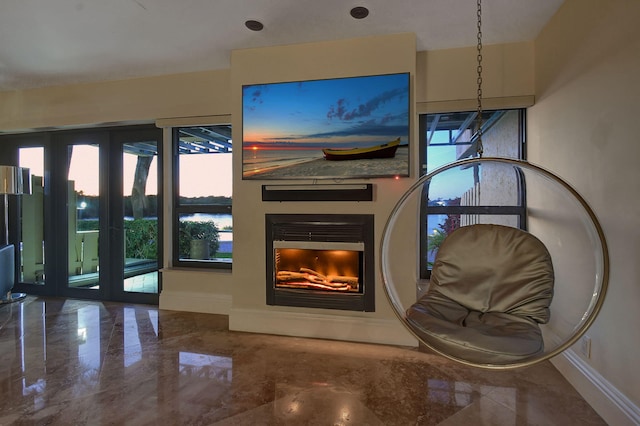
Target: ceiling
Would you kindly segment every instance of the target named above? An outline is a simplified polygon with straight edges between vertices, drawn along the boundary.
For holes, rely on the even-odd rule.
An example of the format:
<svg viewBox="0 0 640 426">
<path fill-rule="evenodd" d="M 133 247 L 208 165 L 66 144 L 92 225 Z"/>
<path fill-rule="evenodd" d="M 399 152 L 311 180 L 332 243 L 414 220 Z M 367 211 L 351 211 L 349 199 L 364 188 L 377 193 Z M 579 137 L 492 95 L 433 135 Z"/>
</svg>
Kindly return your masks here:
<svg viewBox="0 0 640 426">
<path fill-rule="evenodd" d="M 329 0 L 315 1 L 293 0 L 0 0 L 0 91 L 188 72 L 230 68 L 230 51 L 237 49 L 409 32 L 416 34 L 418 51 L 471 46 L 476 44 L 476 2 L 472 0 Z M 564 0 L 482 0 L 482 44 L 506 43 L 533 40 L 561 5 Z M 370 11 L 368 18 L 358 20 L 351 17 L 349 11 L 354 6 L 366 6 Z M 259 32 L 250 31 L 243 23 L 251 19 L 261 21 L 265 28 Z"/>
</svg>

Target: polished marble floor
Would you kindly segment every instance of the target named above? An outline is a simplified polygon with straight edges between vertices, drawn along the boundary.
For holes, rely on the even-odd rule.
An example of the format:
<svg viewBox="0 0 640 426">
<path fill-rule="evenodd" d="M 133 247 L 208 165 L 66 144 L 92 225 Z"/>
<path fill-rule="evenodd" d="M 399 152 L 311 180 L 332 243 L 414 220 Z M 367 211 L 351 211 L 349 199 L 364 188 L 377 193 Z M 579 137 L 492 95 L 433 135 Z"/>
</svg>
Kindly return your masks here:
<svg viewBox="0 0 640 426">
<path fill-rule="evenodd" d="M 548 362 L 520 370 L 504 372 L 488 371 L 457 365 L 438 356 L 407 348 L 230 332 L 226 316 L 160 310 L 155 307 L 28 296 L 24 302 L 0 306 L 0 425 L 431 425 L 600 425 L 605 423 Z"/>
</svg>

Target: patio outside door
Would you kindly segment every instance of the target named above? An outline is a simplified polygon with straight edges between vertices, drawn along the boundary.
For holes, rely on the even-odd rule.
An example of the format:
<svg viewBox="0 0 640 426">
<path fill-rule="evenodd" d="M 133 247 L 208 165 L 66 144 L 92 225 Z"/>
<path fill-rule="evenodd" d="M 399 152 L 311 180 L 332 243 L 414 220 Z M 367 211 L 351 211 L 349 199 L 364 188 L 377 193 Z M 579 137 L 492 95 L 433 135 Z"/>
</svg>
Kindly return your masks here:
<svg viewBox="0 0 640 426">
<path fill-rule="evenodd" d="M 42 139 L 42 146 L 17 146 L 18 165 L 33 169 L 34 193 L 19 200 L 22 208 L 16 210 L 20 231 L 13 234 L 22 249 L 17 261 L 18 280 L 15 291 L 71 297 L 157 304 L 160 285 L 159 272 L 161 249 L 161 226 L 158 226 L 161 209 L 161 130 L 149 126 L 62 132 L 53 132 Z"/>
</svg>

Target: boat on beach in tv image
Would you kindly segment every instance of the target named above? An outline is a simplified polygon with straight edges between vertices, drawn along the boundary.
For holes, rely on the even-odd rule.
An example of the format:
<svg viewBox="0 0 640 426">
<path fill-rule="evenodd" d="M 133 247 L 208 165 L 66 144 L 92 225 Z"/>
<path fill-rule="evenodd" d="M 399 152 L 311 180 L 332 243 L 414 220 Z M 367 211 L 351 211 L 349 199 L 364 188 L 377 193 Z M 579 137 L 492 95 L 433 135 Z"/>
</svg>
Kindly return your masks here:
<svg viewBox="0 0 640 426">
<path fill-rule="evenodd" d="M 258 84 L 243 86 L 242 162 L 244 179 L 329 179 L 409 176 L 409 73 L 391 74 L 279 83 Z"/>
<path fill-rule="evenodd" d="M 400 143 L 400 138 L 397 138 L 390 142 L 369 147 L 344 149 L 335 149 L 327 148 L 323 149 L 324 159 L 332 161 L 352 160 L 363 159 L 386 158 L 393 158 Z"/>
</svg>

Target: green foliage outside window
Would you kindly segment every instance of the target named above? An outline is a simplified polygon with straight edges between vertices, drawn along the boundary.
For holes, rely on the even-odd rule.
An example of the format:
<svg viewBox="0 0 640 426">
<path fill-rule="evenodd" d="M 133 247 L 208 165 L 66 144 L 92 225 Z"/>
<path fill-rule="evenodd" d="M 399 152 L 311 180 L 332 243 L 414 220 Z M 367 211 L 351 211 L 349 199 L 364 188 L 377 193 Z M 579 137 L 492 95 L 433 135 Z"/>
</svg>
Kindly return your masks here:
<svg viewBox="0 0 640 426">
<path fill-rule="evenodd" d="M 429 236 L 428 241 L 428 252 L 436 252 L 448 234 L 444 231 L 442 225 L 439 225 L 440 230 L 436 230 Z"/>
<path fill-rule="evenodd" d="M 427 249 L 429 253 L 436 254 L 446 237 L 455 230 L 460 227 L 460 214 L 448 214 L 444 222 L 437 225 L 439 229 L 437 229 L 427 237 Z M 450 201 L 449 205 L 459 205 L 459 198 L 456 200 Z M 428 261 L 428 266 L 433 267 L 433 262 Z"/>
<path fill-rule="evenodd" d="M 132 259 L 157 259 L 157 219 L 136 219 L 124 221 L 125 235 L 125 257 Z M 209 253 L 218 257 L 231 257 L 231 253 L 217 253 L 220 245 L 219 240 L 219 231 L 214 221 L 181 221 L 179 229 L 179 254 L 181 258 L 191 258 L 191 240 L 209 240 Z M 79 231 L 99 230 L 99 221 L 92 219 L 87 220 L 79 220 L 77 226 Z"/>
<path fill-rule="evenodd" d="M 77 221 L 77 231 L 95 231 L 99 230 L 99 221 L 95 219 L 82 219 Z"/>
<path fill-rule="evenodd" d="M 124 221 L 125 257 L 131 259 L 157 259 L 157 219 L 137 219 L 135 220 L 128 220 Z M 95 231 L 99 230 L 99 221 L 94 219 L 86 219 L 77 221 L 77 231 Z"/>
<path fill-rule="evenodd" d="M 135 259 L 157 259 L 157 220 L 153 219 L 136 219 L 124 222 L 125 236 L 125 257 Z"/>
<path fill-rule="evenodd" d="M 191 240 L 205 240 L 209 241 L 209 253 L 213 255 L 219 250 L 219 232 L 217 226 L 214 221 L 180 221 L 179 226 L 179 257 L 183 259 L 191 258 Z"/>
</svg>

